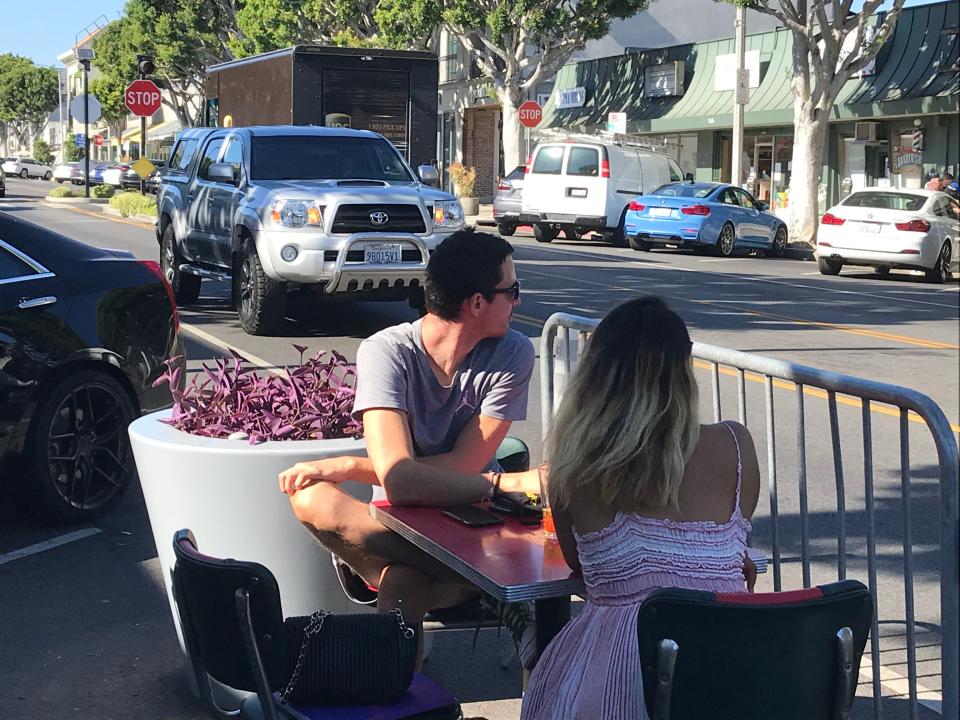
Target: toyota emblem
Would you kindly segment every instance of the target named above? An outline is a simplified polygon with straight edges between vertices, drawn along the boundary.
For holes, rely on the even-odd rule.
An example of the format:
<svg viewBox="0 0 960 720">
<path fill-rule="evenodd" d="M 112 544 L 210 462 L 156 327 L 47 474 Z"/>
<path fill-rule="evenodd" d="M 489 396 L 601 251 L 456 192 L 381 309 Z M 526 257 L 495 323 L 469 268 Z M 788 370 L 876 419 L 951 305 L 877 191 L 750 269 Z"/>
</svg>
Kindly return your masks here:
<svg viewBox="0 0 960 720">
<path fill-rule="evenodd" d="M 382 211 L 375 211 L 370 213 L 369 217 L 372 224 L 377 225 L 384 225 L 389 221 L 389 217 L 387 213 Z"/>
</svg>

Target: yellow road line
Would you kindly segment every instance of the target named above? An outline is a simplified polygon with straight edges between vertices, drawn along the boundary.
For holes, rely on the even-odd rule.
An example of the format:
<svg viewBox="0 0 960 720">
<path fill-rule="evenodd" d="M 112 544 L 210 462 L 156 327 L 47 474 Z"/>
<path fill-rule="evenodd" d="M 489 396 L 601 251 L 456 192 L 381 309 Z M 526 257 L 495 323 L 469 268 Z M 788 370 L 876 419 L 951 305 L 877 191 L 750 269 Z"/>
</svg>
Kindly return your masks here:
<svg viewBox="0 0 960 720">
<path fill-rule="evenodd" d="M 871 411 L 876 413 L 899 418 L 900 410 L 874 401 L 871 405 Z M 862 408 L 862 403 L 860 399 L 837 393 L 836 397 L 837 403 L 851 407 Z M 513 319 L 523 323 L 542 329 L 544 323 L 530 316 L 514 313 Z M 819 388 L 804 386 L 804 394 L 808 396 L 826 400 L 828 396 L 827 392 Z M 796 384 L 790 381 L 774 378 L 772 383 L 775 388 L 784 390 L 795 391 Z M 764 376 L 751 372 L 745 372 L 745 379 L 752 382 L 761 383 L 766 382 Z M 925 420 L 913 411 L 908 411 L 908 417 L 910 421 L 926 425 Z M 719 373 L 725 375 L 733 377 L 738 376 L 738 371 L 727 367 L 719 367 Z M 707 361 L 695 360 L 694 365 L 699 369 L 712 369 L 713 365 Z M 960 424 L 950 423 L 951 429 L 955 432 L 960 432 Z"/>
<path fill-rule="evenodd" d="M 85 215 L 114 222 L 125 224 L 147 229 L 152 229 L 154 225 L 137 221 L 133 221 L 120 217 L 113 216 L 100 212 L 91 211 L 67 205 L 50 203 L 41 201 L 40 204 L 46 207 L 64 209 Z"/>
<path fill-rule="evenodd" d="M 960 345 L 956 345 L 942 342 L 925 340 L 878 331 L 818 321 L 806 320 L 749 309 L 736 305 L 731 305 L 713 300 L 690 300 L 695 303 L 728 307 L 748 314 L 800 324 L 826 328 L 848 333 L 910 344 L 933 349 L 955 350 L 960 349 Z"/>
</svg>

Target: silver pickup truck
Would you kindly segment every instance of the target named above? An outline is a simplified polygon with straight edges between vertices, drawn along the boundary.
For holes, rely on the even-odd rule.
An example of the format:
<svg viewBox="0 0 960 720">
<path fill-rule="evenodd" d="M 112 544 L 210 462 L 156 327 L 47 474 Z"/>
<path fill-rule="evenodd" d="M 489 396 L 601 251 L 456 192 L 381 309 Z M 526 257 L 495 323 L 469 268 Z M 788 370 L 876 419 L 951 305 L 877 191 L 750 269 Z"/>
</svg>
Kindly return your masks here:
<svg viewBox="0 0 960 720">
<path fill-rule="evenodd" d="M 455 197 L 427 185 L 437 183 L 436 168 L 421 165 L 418 178 L 393 146 L 377 133 L 349 129 L 294 126 L 266 126 L 243 128 L 193 128 L 179 135 L 159 184 L 157 232 L 162 267 L 181 305 L 197 301 L 202 278 L 232 282 L 232 296 L 242 327 L 250 334 L 271 334 L 285 317 L 287 292 L 295 287 L 312 289 L 329 299 L 408 300 L 414 308 L 422 304 L 424 275 L 430 253 L 448 234 L 464 226 L 464 214 Z"/>
</svg>

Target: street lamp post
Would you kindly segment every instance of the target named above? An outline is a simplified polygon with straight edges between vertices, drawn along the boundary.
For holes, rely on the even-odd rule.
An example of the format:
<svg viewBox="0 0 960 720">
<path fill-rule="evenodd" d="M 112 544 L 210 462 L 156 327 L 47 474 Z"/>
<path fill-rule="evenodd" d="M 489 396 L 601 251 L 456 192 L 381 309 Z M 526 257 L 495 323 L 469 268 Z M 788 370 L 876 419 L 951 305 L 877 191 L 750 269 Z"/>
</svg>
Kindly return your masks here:
<svg viewBox="0 0 960 720">
<path fill-rule="evenodd" d="M 732 133 L 731 183 L 739 188 L 743 184 L 742 164 L 744 133 L 744 115 L 745 105 L 748 100 L 749 85 L 748 72 L 745 67 L 745 8 L 739 4 L 736 9 L 735 51 L 737 64 Z"/>
<path fill-rule="evenodd" d="M 84 114 L 84 194 L 85 198 L 90 198 L 89 165 L 89 157 L 90 153 L 89 142 L 89 106 L 88 77 L 90 66 L 90 61 L 86 59 L 81 59 L 80 63 L 83 69 Z"/>
</svg>

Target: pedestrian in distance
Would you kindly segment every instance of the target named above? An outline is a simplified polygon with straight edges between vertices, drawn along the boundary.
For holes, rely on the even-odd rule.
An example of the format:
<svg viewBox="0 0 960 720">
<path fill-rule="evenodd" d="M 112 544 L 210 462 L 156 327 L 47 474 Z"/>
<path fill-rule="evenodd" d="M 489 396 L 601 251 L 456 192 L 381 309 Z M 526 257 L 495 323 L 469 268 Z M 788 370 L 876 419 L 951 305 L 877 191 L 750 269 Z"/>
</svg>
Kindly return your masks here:
<svg viewBox="0 0 960 720">
<path fill-rule="evenodd" d="M 941 187 L 942 191 L 948 194 L 954 200 L 960 199 L 960 187 L 952 174 L 946 171 L 941 177 Z"/>
<path fill-rule="evenodd" d="M 479 597 L 479 591 L 446 567 L 371 518 L 368 506 L 343 492 L 337 484 L 349 480 L 374 485 L 374 499 L 385 498 L 395 505 L 448 506 L 480 502 L 497 491 L 539 492 L 539 472 L 502 473 L 494 455 L 513 422 L 526 418 L 529 381 L 534 367 L 534 348 L 526 336 L 509 328 L 513 312 L 520 302 L 520 286 L 512 258 L 513 248 L 501 237 L 468 229 L 453 233 L 433 252 L 427 268 L 425 293 L 426 315 L 419 320 L 384 329 L 362 342 L 357 354 L 357 384 L 354 415 L 362 421 L 368 455 L 299 463 L 279 475 L 280 490 L 289 495 L 294 514 L 339 559 L 338 570 L 346 592 L 360 602 L 375 603 L 382 613 L 400 607 L 409 622 L 418 622 L 431 610 L 452 607 Z"/>
<path fill-rule="evenodd" d="M 748 592 L 755 579 L 755 567 L 745 565 L 749 520 L 757 504 L 760 481 L 756 452 L 749 431 L 739 423 L 700 424 L 698 413 L 698 390 L 692 363 L 690 338 L 682 319 L 659 298 L 650 296 L 629 301 L 610 311 L 595 330 L 565 392 L 548 441 L 549 494 L 561 550 L 571 569 L 582 571 L 587 596 L 585 607 L 550 643 L 534 668 L 522 707 L 522 720 L 641 720 L 646 717 L 636 625 L 639 606 L 654 589 L 675 587 L 723 592 Z"/>
</svg>

